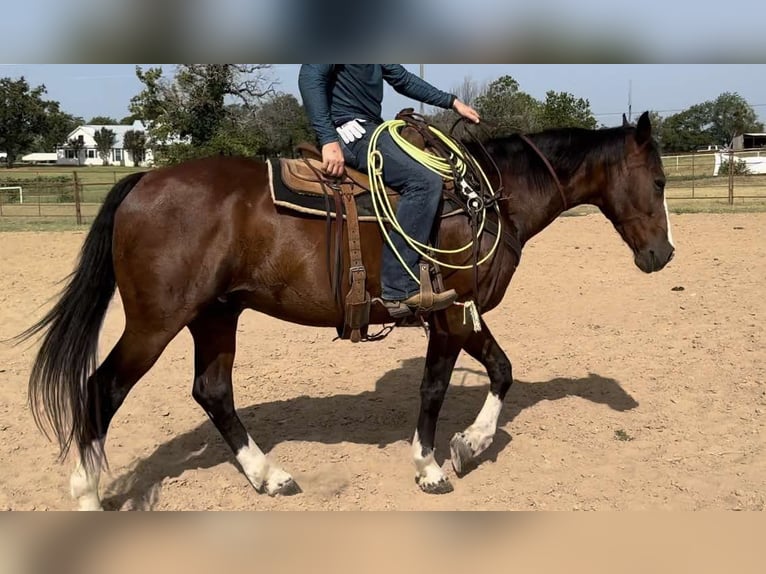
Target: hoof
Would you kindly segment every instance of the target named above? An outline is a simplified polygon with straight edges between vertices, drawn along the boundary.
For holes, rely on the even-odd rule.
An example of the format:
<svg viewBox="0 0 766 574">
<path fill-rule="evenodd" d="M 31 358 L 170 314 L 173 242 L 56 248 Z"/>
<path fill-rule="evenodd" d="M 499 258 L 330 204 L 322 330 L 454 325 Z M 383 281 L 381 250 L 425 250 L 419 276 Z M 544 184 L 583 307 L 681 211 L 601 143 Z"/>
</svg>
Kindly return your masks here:
<svg viewBox="0 0 766 574">
<path fill-rule="evenodd" d="M 450 441 L 451 459 L 453 468 L 458 476 L 461 477 L 476 467 L 476 464 L 474 452 L 470 445 L 466 442 L 464 433 L 457 433 Z"/>
<path fill-rule="evenodd" d="M 302 493 L 302 490 L 292 477 L 278 483 L 272 487 L 267 488 L 267 494 L 272 497 L 283 496 L 293 496 Z"/>
<path fill-rule="evenodd" d="M 451 493 L 454 489 L 447 477 L 442 477 L 438 482 L 428 482 L 424 480 L 417 480 L 418 485 L 423 492 L 427 494 L 440 495 Z"/>
</svg>

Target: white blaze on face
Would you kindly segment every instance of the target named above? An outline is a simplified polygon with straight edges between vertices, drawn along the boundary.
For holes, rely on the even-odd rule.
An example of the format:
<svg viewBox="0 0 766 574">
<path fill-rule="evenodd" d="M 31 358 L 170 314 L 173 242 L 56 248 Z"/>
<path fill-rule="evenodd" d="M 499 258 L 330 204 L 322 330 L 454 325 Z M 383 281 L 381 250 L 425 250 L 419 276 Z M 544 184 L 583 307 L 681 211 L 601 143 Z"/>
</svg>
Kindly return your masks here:
<svg viewBox="0 0 766 574">
<path fill-rule="evenodd" d="M 675 244 L 674 243 L 671 229 L 671 225 L 669 216 L 669 212 L 667 203 L 667 199 L 665 197 L 664 203 L 666 219 L 667 231 L 667 239 L 671 246 L 675 248 Z"/>
</svg>

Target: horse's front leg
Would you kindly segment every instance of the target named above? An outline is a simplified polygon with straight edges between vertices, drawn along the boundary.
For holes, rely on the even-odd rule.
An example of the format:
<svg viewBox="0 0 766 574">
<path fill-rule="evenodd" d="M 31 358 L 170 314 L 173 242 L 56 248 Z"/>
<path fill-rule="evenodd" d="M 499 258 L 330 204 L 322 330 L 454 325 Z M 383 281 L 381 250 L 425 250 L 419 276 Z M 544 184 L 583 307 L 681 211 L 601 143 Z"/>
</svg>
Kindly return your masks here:
<svg viewBox="0 0 766 574">
<path fill-rule="evenodd" d="M 464 350 L 483 365 L 486 369 L 490 380 L 490 390 L 484 405 L 473 424 L 464 431 L 456 434 L 451 440 L 450 445 L 452 465 L 457 474 L 461 475 L 469 469 L 479 455 L 491 445 L 495 436 L 503 402 L 513 382 L 511 363 L 496 341 L 482 319 L 480 332 L 472 333 L 466 340 L 463 346 Z"/>
<path fill-rule="evenodd" d="M 421 398 L 420 414 L 412 445 L 414 462 L 416 467 L 416 481 L 421 490 L 430 494 L 443 494 L 453 491 L 451 483 L 436 461 L 434 453 L 435 435 L 438 418 L 457 358 L 465 340 L 465 335 L 457 334 L 446 328 L 446 321 L 442 320 L 431 321 L 431 325 L 424 377 L 420 390 Z"/>
</svg>

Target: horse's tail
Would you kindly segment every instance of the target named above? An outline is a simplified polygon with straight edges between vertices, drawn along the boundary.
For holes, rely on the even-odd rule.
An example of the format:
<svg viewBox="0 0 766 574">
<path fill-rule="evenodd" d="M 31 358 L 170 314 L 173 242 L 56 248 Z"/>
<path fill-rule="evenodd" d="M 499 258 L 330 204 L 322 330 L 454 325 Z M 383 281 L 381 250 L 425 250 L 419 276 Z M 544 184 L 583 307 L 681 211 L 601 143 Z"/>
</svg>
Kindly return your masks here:
<svg viewBox="0 0 766 574">
<path fill-rule="evenodd" d="M 52 431 L 59 444 L 61 459 L 66 456 L 74 440 L 81 452 L 86 443 L 96 437 L 95 414 L 89 415 L 88 378 L 96 367 L 99 333 L 116 285 L 112 254 L 112 242 L 115 214 L 120 205 L 145 173 L 136 173 L 125 177 L 112 188 L 93 223 L 82 248 L 77 266 L 56 305 L 37 323 L 18 336 L 15 341 L 22 342 L 43 331 L 47 330 L 31 371 L 28 390 L 29 403 L 37 426 L 50 438 L 48 431 Z"/>
</svg>

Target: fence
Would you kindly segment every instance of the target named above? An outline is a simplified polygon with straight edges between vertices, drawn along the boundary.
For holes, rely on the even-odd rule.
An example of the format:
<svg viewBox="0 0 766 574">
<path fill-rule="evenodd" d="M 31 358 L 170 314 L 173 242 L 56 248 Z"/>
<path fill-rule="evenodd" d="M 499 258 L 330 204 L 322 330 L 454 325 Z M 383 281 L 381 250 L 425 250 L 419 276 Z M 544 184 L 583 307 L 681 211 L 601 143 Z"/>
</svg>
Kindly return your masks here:
<svg viewBox="0 0 766 574">
<path fill-rule="evenodd" d="M 23 218 L 34 220 L 62 220 L 80 224 L 92 222 L 111 187 L 124 176 L 139 170 L 128 168 L 106 168 L 92 167 L 77 170 L 54 168 L 0 170 L 0 218 Z M 748 151 L 722 154 L 702 153 L 663 156 L 663 163 L 667 178 L 666 194 L 671 206 L 694 205 L 699 206 L 703 203 L 730 205 L 749 203 L 766 203 L 766 173 L 755 173 L 766 170 L 766 150 L 746 150 Z M 721 167 L 736 166 L 723 176 Z"/>
<path fill-rule="evenodd" d="M 26 168 L 7 170 L 0 170 L 0 217 L 45 220 L 68 220 L 77 224 L 88 223 L 93 220 L 110 189 L 124 176 L 139 170 L 129 168 L 121 169 L 110 169 L 90 168 L 73 171 L 63 171 L 59 169 L 47 169 L 31 170 Z"/>
<path fill-rule="evenodd" d="M 670 202 L 698 200 L 734 205 L 749 202 L 757 203 L 766 202 L 766 150 L 752 150 L 720 152 L 704 152 L 682 155 L 663 156 L 664 169 L 668 180 L 667 187 L 667 196 Z"/>
</svg>

